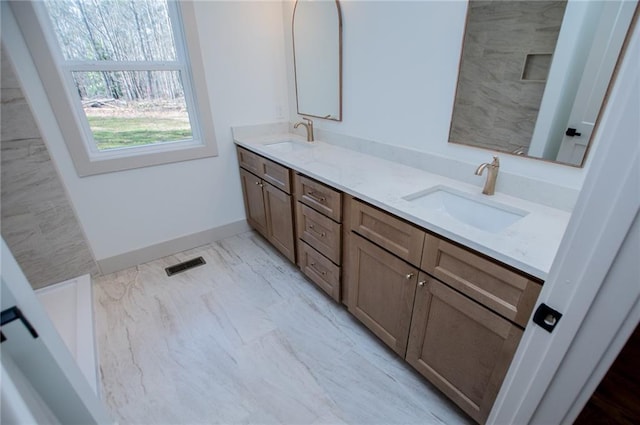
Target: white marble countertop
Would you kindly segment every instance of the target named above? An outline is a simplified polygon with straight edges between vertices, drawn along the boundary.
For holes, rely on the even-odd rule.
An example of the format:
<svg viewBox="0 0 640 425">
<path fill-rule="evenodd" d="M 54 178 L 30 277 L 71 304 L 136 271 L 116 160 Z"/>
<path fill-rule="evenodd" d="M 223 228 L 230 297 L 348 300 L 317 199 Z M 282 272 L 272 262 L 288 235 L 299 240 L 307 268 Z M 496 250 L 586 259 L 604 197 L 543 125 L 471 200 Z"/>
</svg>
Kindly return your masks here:
<svg viewBox="0 0 640 425">
<path fill-rule="evenodd" d="M 489 256 L 538 278 L 545 280 L 555 256 L 569 219 L 570 213 L 499 193 L 489 197 L 481 194 L 481 189 L 472 185 L 397 163 L 315 140 L 310 148 L 284 152 L 266 146 L 283 140 L 295 140 L 307 143 L 298 135 L 285 133 L 262 136 L 235 137 L 236 144 L 273 160 L 405 219 L 424 228 Z M 445 186 L 481 199 L 486 199 L 528 212 L 527 215 L 498 233 L 487 232 L 462 222 L 445 213 L 420 207 L 402 198 L 415 193 L 428 190 L 437 186 Z"/>
</svg>

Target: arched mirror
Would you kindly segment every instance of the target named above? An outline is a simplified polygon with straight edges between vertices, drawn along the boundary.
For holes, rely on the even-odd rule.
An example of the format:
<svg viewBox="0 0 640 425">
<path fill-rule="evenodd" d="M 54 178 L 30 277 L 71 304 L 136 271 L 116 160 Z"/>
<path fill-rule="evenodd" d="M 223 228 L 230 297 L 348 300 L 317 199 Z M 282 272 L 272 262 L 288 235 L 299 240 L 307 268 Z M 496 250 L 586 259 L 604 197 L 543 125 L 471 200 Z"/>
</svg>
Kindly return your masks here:
<svg viewBox="0 0 640 425">
<path fill-rule="evenodd" d="M 626 36 L 636 8 L 636 3 L 622 0 L 553 0 L 527 1 L 509 0 L 499 1 L 469 0 L 465 35 L 450 133 L 449 142 L 463 144 L 576 166 L 582 165 Z"/>
<path fill-rule="evenodd" d="M 297 106 L 298 114 L 339 121 L 342 119 L 341 101 L 341 33 L 342 29 L 340 5 L 337 0 L 297 0 L 294 10 L 292 27 Z"/>
</svg>

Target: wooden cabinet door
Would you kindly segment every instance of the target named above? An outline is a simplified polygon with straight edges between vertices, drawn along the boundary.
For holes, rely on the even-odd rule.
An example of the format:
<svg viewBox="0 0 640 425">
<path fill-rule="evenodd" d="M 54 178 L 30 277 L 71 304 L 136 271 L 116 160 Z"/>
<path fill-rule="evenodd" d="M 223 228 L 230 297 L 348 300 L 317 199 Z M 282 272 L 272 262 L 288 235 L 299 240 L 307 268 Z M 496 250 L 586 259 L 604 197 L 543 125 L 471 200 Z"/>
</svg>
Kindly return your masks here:
<svg viewBox="0 0 640 425">
<path fill-rule="evenodd" d="M 295 263 L 295 248 L 293 218 L 293 208 L 291 196 L 265 182 L 263 183 L 264 203 L 266 211 L 267 221 L 267 239 L 284 255 L 291 261 Z"/>
<path fill-rule="evenodd" d="M 520 328 L 472 300 L 421 272 L 416 293 L 410 336 L 406 356 L 407 361 L 474 419 L 481 424 L 485 422 L 491 409 L 523 332 Z"/>
<path fill-rule="evenodd" d="M 418 272 L 416 268 L 399 259 L 355 234 L 352 234 L 350 242 L 349 277 L 349 311 L 398 354 L 404 357 L 406 350 Z"/>
<path fill-rule="evenodd" d="M 243 169 L 240 169 L 241 183 L 248 224 L 264 236 L 268 238 L 267 231 L 267 220 L 263 195 L 263 184 L 261 179 Z"/>
</svg>

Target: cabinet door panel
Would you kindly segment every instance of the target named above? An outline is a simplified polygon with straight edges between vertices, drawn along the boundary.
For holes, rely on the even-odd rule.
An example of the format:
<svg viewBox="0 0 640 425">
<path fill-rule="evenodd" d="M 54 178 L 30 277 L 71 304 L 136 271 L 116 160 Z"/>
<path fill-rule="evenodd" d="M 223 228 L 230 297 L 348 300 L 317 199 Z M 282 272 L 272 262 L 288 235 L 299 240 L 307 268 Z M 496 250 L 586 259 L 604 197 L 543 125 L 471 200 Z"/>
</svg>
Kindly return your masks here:
<svg viewBox="0 0 640 425">
<path fill-rule="evenodd" d="M 404 357 L 406 348 L 417 279 L 417 269 L 369 242 L 357 235 L 353 234 L 350 241 L 349 280 L 349 311 L 398 354 Z"/>
<path fill-rule="evenodd" d="M 243 169 L 240 169 L 241 183 L 248 224 L 264 236 L 267 237 L 267 221 L 263 196 L 262 183 L 261 179 Z"/>
<path fill-rule="evenodd" d="M 269 184 L 264 182 L 264 200 L 267 217 L 267 239 L 284 255 L 291 261 L 295 263 L 295 247 L 293 223 L 293 208 L 290 196 Z"/>
<path fill-rule="evenodd" d="M 420 281 L 425 283 L 417 289 L 406 360 L 479 423 L 485 422 L 492 407 L 522 334 L 521 329 L 477 303 L 421 272 Z"/>
</svg>

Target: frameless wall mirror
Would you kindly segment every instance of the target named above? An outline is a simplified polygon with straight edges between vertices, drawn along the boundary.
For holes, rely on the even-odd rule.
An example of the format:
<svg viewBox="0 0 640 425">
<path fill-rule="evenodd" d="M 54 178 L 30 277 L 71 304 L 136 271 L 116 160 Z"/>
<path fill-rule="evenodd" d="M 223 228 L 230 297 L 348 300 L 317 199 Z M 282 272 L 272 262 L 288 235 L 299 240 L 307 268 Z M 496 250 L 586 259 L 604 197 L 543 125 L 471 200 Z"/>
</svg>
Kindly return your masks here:
<svg viewBox="0 0 640 425">
<path fill-rule="evenodd" d="M 561 0 L 550 1 L 518 0 L 491 1 L 469 0 L 467 19 L 450 133 L 448 142 L 463 144 L 576 166 L 583 165 L 596 121 L 601 109 L 627 33 L 637 6 L 637 2 L 608 0 L 601 1 Z"/>
<path fill-rule="evenodd" d="M 342 29 L 340 5 L 337 0 L 297 0 L 294 9 L 292 27 L 297 104 L 298 114 L 328 119 L 337 121 L 341 121 L 341 34 Z"/>
</svg>

